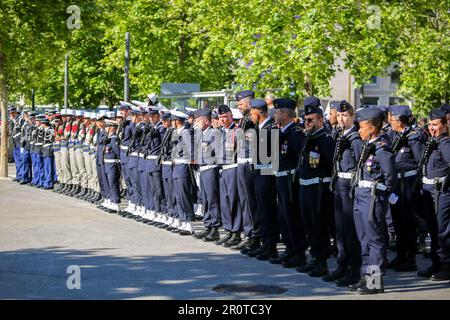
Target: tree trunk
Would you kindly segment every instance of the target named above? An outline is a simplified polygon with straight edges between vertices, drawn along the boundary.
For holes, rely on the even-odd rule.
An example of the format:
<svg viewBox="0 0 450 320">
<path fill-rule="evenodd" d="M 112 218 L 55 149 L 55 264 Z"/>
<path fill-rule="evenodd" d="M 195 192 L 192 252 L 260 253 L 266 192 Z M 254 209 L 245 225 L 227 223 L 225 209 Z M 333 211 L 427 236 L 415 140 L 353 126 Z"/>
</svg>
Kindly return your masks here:
<svg viewBox="0 0 450 320">
<path fill-rule="evenodd" d="M 6 56 L 0 52 L 0 94 L 1 128 L 0 155 L 0 177 L 8 177 L 8 124 L 7 101 L 6 73 L 5 70 Z"/>
</svg>

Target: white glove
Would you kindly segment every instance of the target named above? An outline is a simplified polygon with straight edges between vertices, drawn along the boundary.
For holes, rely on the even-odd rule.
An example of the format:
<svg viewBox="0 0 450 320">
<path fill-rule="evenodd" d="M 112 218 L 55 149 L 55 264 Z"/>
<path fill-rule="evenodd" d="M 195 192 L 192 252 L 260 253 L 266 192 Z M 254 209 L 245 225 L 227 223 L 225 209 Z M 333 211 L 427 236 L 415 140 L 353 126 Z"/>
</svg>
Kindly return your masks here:
<svg viewBox="0 0 450 320">
<path fill-rule="evenodd" d="M 395 204 L 396 204 L 399 198 L 395 193 L 391 193 L 388 200 L 390 204 L 394 205 Z"/>
</svg>

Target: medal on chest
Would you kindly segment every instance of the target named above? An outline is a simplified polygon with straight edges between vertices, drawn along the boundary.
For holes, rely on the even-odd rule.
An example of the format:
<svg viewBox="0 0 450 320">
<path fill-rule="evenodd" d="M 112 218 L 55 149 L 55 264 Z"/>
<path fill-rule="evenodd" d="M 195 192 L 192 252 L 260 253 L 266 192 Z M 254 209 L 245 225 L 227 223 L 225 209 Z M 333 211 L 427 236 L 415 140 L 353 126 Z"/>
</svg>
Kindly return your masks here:
<svg viewBox="0 0 450 320">
<path fill-rule="evenodd" d="M 366 162 L 366 170 L 370 173 L 372 170 L 372 168 L 374 164 L 374 159 L 373 155 L 370 155 Z"/>
<path fill-rule="evenodd" d="M 282 143 L 281 148 L 281 154 L 286 154 L 288 149 L 288 141 L 286 140 Z"/>
<path fill-rule="evenodd" d="M 311 168 L 317 168 L 319 164 L 320 160 L 320 153 L 319 153 L 315 151 L 310 151 L 309 154 L 309 164 Z"/>
</svg>

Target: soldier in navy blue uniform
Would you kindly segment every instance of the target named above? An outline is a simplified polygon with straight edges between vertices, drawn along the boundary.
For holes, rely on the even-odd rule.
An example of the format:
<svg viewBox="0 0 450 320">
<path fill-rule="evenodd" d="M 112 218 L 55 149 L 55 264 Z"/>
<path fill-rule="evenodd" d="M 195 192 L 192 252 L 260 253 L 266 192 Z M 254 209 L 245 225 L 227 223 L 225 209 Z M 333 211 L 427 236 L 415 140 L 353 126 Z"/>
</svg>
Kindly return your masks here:
<svg viewBox="0 0 450 320">
<path fill-rule="evenodd" d="M 275 123 L 280 127 L 279 138 L 279 164 L 278 169 L 274 168 L 274 172 L 276 179 L 278 206 L 278 212 L 279 224 L 282 240 L 286 248 L 284 252 L 276 258 L 270 258 L 269 261 L 274 264 L 281 264 L 288 268 L 304 266 L 306 262 L 305 249 L 306 251 L 306 238 L 299 211 L 298 196 L 298 180 L 295 179 L 295 170 L 297 166 L 299 156 L 304 139 L 304 135 L 299 127 L 295 124 L 296 112 L 296 101 L 289 99 L 280 98 L 274 100 L 275 114 Z"/>
<path fill-rule="evenodd" d="M 161 150 L 161 146 L 164 134 L 166 130 L 161 121 L 160 116 L 160 108 L 152 105 L 149 109 L 149 114 L 151 123 L 151 127 L 147 134 L 146 143 L 147 143 L 146 150 L 146 173 L 148 173 L 149 181 L 149 192 L 152 199 L 153 208 L 148 208 L 150 211 L 146 214 L 161 227 L 167 228 L 173 221 L 168 218 L 166 208 L 162 179 L 161 165 L 157 160 Z"/>
<path fill-rule="evenodd" d="M 245 238 L 237 245 L 231 247 L 232 249 L 241 250 L 250 246 L 255 248 L 260 246 L 261 226 L 261 222 L 256 211 L 256 201 L 254 191 L 254 183 L 255 173 L 252 166 L 256 161 L 255 157 L 256 145 L 256 138 L 255 125 L 251 120 L 249 115 L 250 111 L 249 101 L 254 98 L 254 92 L 250 90 L 244 90 L 236 94 L 236 99 L 238 102 L 238 109 L 242 112 L 243 116 L 239 124 L 239 128 L 237 132 L 237 143 L 238 141 L 237 157 L 238 167 L 237 172 L 237 176 L 239 200 L 242 212 L 242 217 L 244 233 Z"/>
<path fill-rule="evenodd" d="M 120 195 L 120 155 L 119 140 L 116 132 L 118 127 L 118 123 L 109 119 L 105 121 L 105 134 L 106 138 L 104 142 L 103 149 L 104 166 L 106 181 L 109 193 L 107 197 L 110 202 L 108 206 L 114 213 L 119 213 Z"/>
<path fill-rule="evenodd" d="M 213 128 L 211 118 L 213 113 L 208 109 L 204 108 L 194 112 L 195 144 L 195 157 L 199 166 L 200 176 L 200 181 L 201 203 L 204 210 L 203 223 L 206 231 L 197 236 L 207 242 L 219 241 L 220 239 L 218 228 L 222 225 L 220 213 L 219 186 L 219 167 L 216 160 L 216 153 L 219 148 L 221 135 L 219 131 Z M 203 234 L 209 231 L 206 235 Z"/>
<path fill-rule="evenodd" d="M 357 164 L 357 170 L 352 181 L 352 188 L 356 189 L 354 193 L 354 215 L 356 231 L 361 244 L 362 263 L 361 272 L 361 278 L 358 283 L 349 286 L 350 291 L 356 291 L 361 294 L 375 294 L 384 292 L 383 276 L 385 271 L 387 250 L 386 217 L 389 206 L 389 198 L 395 198 L 394 190 L 397 180 L 397 174 L 394 163 L 394 158 L 387 144 L 381 139 L 381 135 L 384 118 L 384 113 L 378 108 L 367 108 L 358 110 L 356 117 L 360 127 L 359 134 L 364 142 Z"/>
<path fill-rule="evenodd" d="M 358 134 L 358 130 L 354 124 L 354 108 L 346 101 L 342 99 L 336 107 L 338 124 L 335 129 L 337 134 L 335 151 L 333 159 L 333 168 L 332 179 L 330 187 L 334 192 L 335 239 L 338 251 L 337 260 L 338 268 L 329 275 L 322 278 L 327 282 L 335 281 L 338 286 L 345 287 L 358 282 L 360 278 L 361 258 L 361 247 L 358 238 L 356 234 L 353 211 L 353 199 L 350 198 L 350 181 L 356 169 L 356 162 L 360 155 L 362 145 L 362 141 Z"/>
<path fill-rule="evenodd" d="M 31 182 L 32 175 L 31 164 L 32 166 L 31 160 L 30 149 L 31 133 L 33 129 L 33 124 L 35 117 L 37 113 L 35 112 L 30 112 L 23 116 L 26 121 L 22 127 L 21 142 L 20 140 L 21 146 L 21 150 L 20 150 L 22 158 L 22 168 L 20 176 L 20 184 L 27 184 Z"/>
<path fill-rule="evenodd" d="M 104 201 L 101 203 L 104 205 L 109 197 L 110 192 L 109 191 L 109 186 L 106 175 L 104 161 L 104 155 L 103 150 L 107 140 L 107 134 L 105 130 L 104 120 L 106 119 L 105 114 L 98 114 L 96 124 L 97 128 L 96 149 L 97 158 L 96 156 L 96 166 L 98 179 L 100 190 L 100 194 Z M 99 203 L 100 209 L 104 207 Z M 100 202 L 101 200 L 97 201 Z"/>
<path fill-rule="evenodd" d="M 277 244 L 280 240 L 278 222 L 276 198 L 276 191 L 275 178 L 273 174 L 272 161 L 274 157 L 272 150 L 271 135 L 273 130 L 277 129 L 272 119 L 269 117 L 267 103 L 262 99 L 251 99 L 250 104 L 251 109 L 250 114 L 252 122 L 255 123 L 257 132 L 257 163 L 253 166 L 256 172 L 254 185 L 257 205 L 256 206 L 256 212 L 261 222 L 261 237 L 263 245 L 259 247 L 255 248 L 248 247 L 246 253 L 248 256 L 255 257 L 259 260 L 266 260 L 278 257 L 278 252 L 276 248 Z"/>
<path fill-rule="evenodd" d="M 32 183 L 36 187 L 43 188 L 44 168 L 44 162 L 42 150 L 44 142 L 44 132 L 45 130 L 42 125 L 42 121 L 47 120 L 43 114 L 36 118 L 36 138 L 34 146 L 35 155 L 36 169 L 33 173 L 34 177 Z"/>
<path fill-rule="evenodd" d="M 222 167 L 219 180 L 220 186 L 220 210 L 222 223 L 226 233 L 216 244 L 227 247 L 231 247 L 239 244 L 241 240 L 242 222 L 242 216 L 239 202 L 237 184 L 237 166 L 236 151 L 237 147 L 236 134 L 236 126 L 233 120 L 232 110 L 226 105 L 219 105 L 218 112 L 221 125 L 221 131 L 222 135 L 220 148 L 217 156 L 219 163 Z"/>
<path fill-rule="evenodd" d="M 21 171 L 22 161 L 20 150 L 20 144 L 21 128 L 25 122 L 19 114 L 15 106 L 10 106 L 8 109 L 10 120 L 10 135 L 12 139 L 13 143 L 13 157 L 16 169 L 16 177 L 12 180 L 19 182 L 19 176 Z M 8 122 L 4 121 L 4 125 Z"/>
<path fill-rule="evenodd" d="M 387 134 L 389 138 L 392 152 L 395 156 L 395 165 L 397 173 L 398 183 L 394 191 L 398 198 L 391 206 L 391 210 L 396 236 L 396 248 L 397 256 L 386 266 L 397 271 L 417 271 L 415 259 L 417 248 L 417 210 L 418 206 L 415 186 L 418 175 L 418 166 L 423 150 L 426 141 L 426 137 L 418 131 L 411 128 L 409 124 L 412 113 L 409 107 L 404 105 L 396 105 L 389 107 L 389 117 L 392 129 Z"/>
<path fill-rule="evenodd" d="M 325 120 L 324 125 L 324 129 L 331 135 L 334 140 L 336 140 L 337 136 L 336 128 L 337 124 L 337 110 L 336 110 L 340 103 L 340 101 L 331 101 L 329 105 L 329 112 L 328 119 Z"/>
<path fill-rule="evenodd" d="M 172 176 L 174 185 L 174 193 L 176 200 L 176 207 L 181 225 L 175 232 L 178 232 L 182 235 L 191 235 L 195 233 L 192 224 L 194 219 L 193 194 L 197 192 L 197 188 L 194 184 L 195 182 L 192 164 L 193 160 L 193 140 L 190 130 L 185 128 L 185 122 L 188 117 L 186 114 L 178 111 L 171 111 L 173 119 L 175 120 L 175 130 L 172 136 L 172 140 L 174 144 L 171 157 L 174 164 L 172 172 Z"/>
<path fill-rule="evenodd" d="M 432 280 L 439 281 L 450 280 L 450 171 L 450 140 L 448 132 L 448 126 L 445 112 L 440 109 L 435 109 L 430 112 L 429 128 L 431 136 L 425 147 L 424 156 L 425 160 L 422 167 L 423 196 L 426 218 L 431 239 L 431 256 L 432 264 L 427 270 L 419 272 L 420 276 L 431 277 Z"/>
<path fill-rule="evenodd" d="M 55 174 L 53 146 L 54 141 L 55 137 L 54 129 L 50 125 L 50 123 L 48 119 L 41 120 L 41 124 L 44 129 L 44 140 L 42 149 L 43 159 L 43 179 L 42 184 L 44 189 L 53 189 L 54 185 L 54 178 Z"/>
<path fill-rule="evenodd" d="M 310 263 L 303 268 L 298 269 L 299 272 L 304 272 L 313 277 L 320 277 L 328 274 L 327 259 L 330 253 L 330 234 L 332 223 L 332 212 L 333 196 L 330 191 L 329 186 L 333 164 L 334 147 L 335 143 L 331 136 L 325 130 L 323 126 L 324 120 L 319 98 L 312 96 L 305 99 L 305 138 L 300 155 L 297 172 L 297 176 L 300 185 L 299 190 L 299 199 L 300 211 L 309 243 L 311 247 L 310 252 L 312 259 Z"/>
</svg>

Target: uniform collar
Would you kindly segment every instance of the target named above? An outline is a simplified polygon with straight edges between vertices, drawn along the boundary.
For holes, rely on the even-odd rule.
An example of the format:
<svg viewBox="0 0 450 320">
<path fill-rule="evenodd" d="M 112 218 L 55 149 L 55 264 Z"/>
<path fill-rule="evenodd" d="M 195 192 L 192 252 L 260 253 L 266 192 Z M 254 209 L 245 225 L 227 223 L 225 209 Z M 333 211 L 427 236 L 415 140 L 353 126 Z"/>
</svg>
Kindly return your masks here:
<svg viewBox="0 0 450 320">
<path fill-rule="evenodd" d="M 291 121 L 291 122 L 279 130 L 281 130 L 281 133 L 284 133 L 294 122 L 295 121 Z"/>
<path fill-rule="evenodd" d="M 267 122 L 271 120 L 270 119 L 269 117 L 267 118 L 266 118 L 263 122 L 258 125 L 259 129 L 262 129 Z"/>
</svg>

